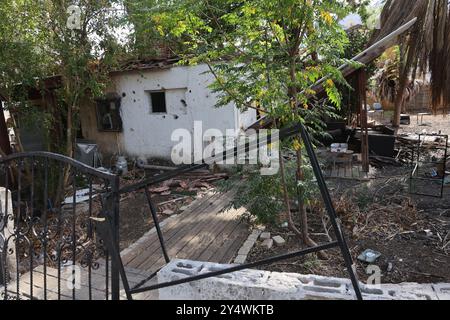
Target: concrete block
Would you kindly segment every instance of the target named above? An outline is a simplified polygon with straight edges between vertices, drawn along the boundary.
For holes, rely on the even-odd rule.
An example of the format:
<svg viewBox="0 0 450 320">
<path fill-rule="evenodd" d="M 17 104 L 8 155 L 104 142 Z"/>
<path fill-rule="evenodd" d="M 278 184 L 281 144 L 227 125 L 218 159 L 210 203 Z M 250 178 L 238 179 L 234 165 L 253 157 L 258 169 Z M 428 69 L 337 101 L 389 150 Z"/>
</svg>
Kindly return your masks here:
<svg viewBox="0 0 450 320">
<path fill-rule="evenodd" d="M 248 255 L 252 248 L 254 243 L 250 242 L 251 241 L 246 241 L 238 252 L 238 255 Z"/>
<path fill-rule="evenodd" d="M 269 239 L 271 238 L 264 240 L 262 244 L 262 245 L 268 249 L 271 249 L 272 248 L 274 243 L 273 239 Z"/>
<path fill-rule="evenodd" d="M 235 258 L 234 263 L 239 264 L 244 264 L 246 262 L 247 256 L 248 255 L 239 255 Z"/>
<path fill-rule="evenodd" d="M 446 284 L 442 283 L 443 284 L 438 284 L 432 285 L 433 288 L 438 298 L 438 300 L 450 300 L 450 284 Z"/>
<path fill-rule="evenodd" d="M 247 240 L 247 241 L 252 242 L 256 242 L 260 235 L 262 231 L 258 230 L 254 230 L 250 235 Z"/>
<path fill-rule="evenodd" d="M 167 209 L 163 211 L 162 214 L 165 215 L 172 216 L 175 212 L 173 210 Z"/>
<path fill-rule="evenodd" d="M 167 288 L 160 289 L 159 293 L 160 299 L 212 300 L 352 300 L 356 298 L 350 280 L 345 279 L 288 273 L 281 273 L 248 269 L 215 277 Z M 392 285 L 388 284 L 376 286 L 361 284 L 361 289 L 365 300 L 435 300 L 439 297 L 432 292 L 437 291 L 441 292 L 443 299 L 450 291 L 450 284 L 426 285 L 410 284 Z M 231 266 L 212 263 L 182 260 L 174 260 L 158 273 L 158 283 L 177 280 L 193 274 L 202 274 L 214 271 L 222 270 Z"/>
<path fill-rule="evenodd" d="M 276 245 L 278 246 L 282 246 L 287 242 L 280 236 L 277 236 L 273 237 L 273 239 Z"/>
<path fill-rule="evenodd" d="M 434 291 L 431 285 L 427 284 L 423 285 L 415 283 L 405 283 L 396 285 L 390 284 L 382 284 L 380 287 L 384 294 L 394 300 L 437 300 L 437 296 Z"/>
<path fill-rule="evenodd" d="M 261 232 L 260 239 L 262 240 L 266 240 L 271 239 L 271 233 L 269 232 L 263 232 L 262 234 Z"/>
</svg>

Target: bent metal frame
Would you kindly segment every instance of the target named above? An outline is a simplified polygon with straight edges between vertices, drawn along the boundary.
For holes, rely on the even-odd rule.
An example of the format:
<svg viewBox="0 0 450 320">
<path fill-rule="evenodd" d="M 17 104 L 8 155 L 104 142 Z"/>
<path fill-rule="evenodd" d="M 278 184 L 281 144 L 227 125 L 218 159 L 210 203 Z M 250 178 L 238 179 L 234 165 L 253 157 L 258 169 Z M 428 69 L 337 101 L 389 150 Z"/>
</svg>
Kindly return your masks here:
<svg viewBox="0 0 450 320">
<path fill-rule="evenodd" d="M 350 252 L 338 218 L 312 143 L 309 135 L 304 125 L 300 123 L 292 127 L 280 130 L 279 137 L 280 140 L 295 136 L 300 135 L 303 141 L 313 169 L 334 233 L 336 241 L 310 248 L 254 262 L 234 266 L 221 270 L 184 278 L 179 280 L 161 283 L 149 286 L 144 286 L 144 283 L 134 288 L 130 289 L 125 275 L 123 266 L 116 249 L 113 254 L 114 258 L 119 260 L 120 270 L 126 293 L 128 299 L 131 299 L 132 295 L 191 282 L 222 275 L 242 270 L 270 264 L 280 261 L 294 258 L 330 249 L 339 247 L 344 259 L 345 264 L 351 280 L 356 297 L 359 301 L 363 299 Z M 149 187 L 158 183 L 174 178 L 180 174 L 206 167 L 213 162 L 208 160 L 226 159 L 227 155 L 233 153 L 236 158 L 240 149 L 238 145 L 234 150 L 230 150 L 214 157 L 214 159 L 206 159 L 201 164 L 185 165 L 175 170 L 152 178 L 134 185 L 127 186 L 119 190 L 120 194 L 138 191 L 144 189 L 149 206 L 166 263 L 170 263 L 170 258 L 167 252 L 163 235 L 161 231 L 155 207 L 152 202 Z M 270 133 L 264 141 L 250 142 L 245 145 L 245 152 L 261 147 L 272 142 L 272 137 Z M 156 276 L 156 272 L 146 280 L 148 281 Z"/>
</svg>

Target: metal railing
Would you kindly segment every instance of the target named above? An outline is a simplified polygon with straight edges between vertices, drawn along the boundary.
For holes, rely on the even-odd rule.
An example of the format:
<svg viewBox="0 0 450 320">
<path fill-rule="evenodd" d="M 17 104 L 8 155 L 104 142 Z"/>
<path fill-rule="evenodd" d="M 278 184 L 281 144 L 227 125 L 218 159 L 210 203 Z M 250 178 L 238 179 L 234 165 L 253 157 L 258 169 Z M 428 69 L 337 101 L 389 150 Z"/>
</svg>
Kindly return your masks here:
<svg viewBox="0 0 450 320">
<path fill-rule="evenodd" d="M 334 242 L 323 244 L 313 248 L 309 248 L 291 253 L 270 258 L 255 262 L 235 266 L 222 270 L 189 277 L 175 281 L 157 284 L 150 286 L 143 286 L 131 289 L 130 293 L 135 294 L 159 289 L 218 276 L 242 270 L 261 266 L 310 254 L 315 253 L 333 248 L 340 248 L 350 278 L 355 292 L 356 298 L 362 301 L 362 296 L 358 281 L 356 276 L 352 258 L 333 205 L 332 200 L 310 138 L 308 132 L 303 124 L 299 124 L 292 127 L 282 129 L 279 134 L 279 139 L 283 140 L 290 137 L 300 136 L 303 141 L 314 171 L 315 175 L 327 213 L 330 219 L 336 240 Z M 232 154 L 236 157 L 239 151 L 239 145 L 233 149 L 225 152 L 214 157 L 214 159 L 205 159 L 203 163 L 183 166 L 178 169 L 120 189 L 119 192 L 122 194 L 136 191 L 145 190 L 150 209 L 156 228 L 162 251 L 164 255 L 166 262 L 170 262 L 170 258 L 167 253 L 163 235 L 159 227 L 159 222 L 157 219 L 156 212 L 151 200 L 151 195 L 148 188 L 153 185 L 173 178 L 181 174 L 199 169 L 207 166 L 215 160 L 226 160 L 228 155 Z M 270 134 L 262 141 L 257 141 L 245 144 L 245 153 L 268 144 L 272 143 L 272 137 Z M 156 276 L 157 272 L 152 275 Z"/>
<path fill-rule="evenodd" d="M 121 273 L 125 290 L 129 292 L 125 274 L 118 251 L 119 246 L 118 219 L 119 215 L 118 200 L 119 179 L 116 175 L 104 173 L 65 156 L 44 152 L 32 152 L 11 155 L 0 159 L 0 185 L 4 187 L 0 215 L 0 294 L 2 299 L 90 299 L 119 299 Z"/>
</svg>

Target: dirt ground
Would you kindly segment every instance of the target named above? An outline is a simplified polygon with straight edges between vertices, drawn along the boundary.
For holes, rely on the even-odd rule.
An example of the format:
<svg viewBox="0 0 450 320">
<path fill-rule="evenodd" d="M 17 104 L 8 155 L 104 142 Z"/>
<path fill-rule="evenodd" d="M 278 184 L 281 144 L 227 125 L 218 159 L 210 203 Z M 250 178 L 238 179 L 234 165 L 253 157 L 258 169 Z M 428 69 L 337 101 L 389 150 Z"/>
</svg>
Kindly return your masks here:
<svg viewBox="0 0 450 320">
<path fill-rule="evenodd" d="M 398 171 L 397 176 L 393 173 L 399 168 L 390 168 L 385 170 L 389 177 L 379 179 L 368 184 L 354 183 L 346 181 L 328 183 L 333 196 L 338 215 L 343 221 L 344 229 L 353 258 L 356 263 L 359 279 L 365 282 L 369 276 L 366 272 L 368 264 L 356 259 L 364 250 L 371 249 L 379 252 L 383 255 L 374 264 L 381 268 L 383 283 L 397 283 L 410 282 L 427 283 L 450 282 L 450 199 L 450 192 L 447 187 L 445 199 L 413 196 L 408 195 L 406 180 Z M 264 268 L 266 270 L 340 277 L 348 277 L 342 257 L 338 249 L 327 251 L 328 260 L 321 260 L 315 256 L 281 262 Z M 259 241 L 249 256 L 250 262 L 273 256 L 298 250 L 302 248 L 300 239 L 288 229 L 277 226 L 271 226 L 267 229 L 273 236 L 280 235 L 287 241 L 287 245 L 267 250 Z M 324 232 L 323 211 L 314 207 L 308 211 L 311 237 L 318 243 L 325 243 L 335 238 L 327 223 L 328 235 Z"/>
<path fill-rule="evenodd" d="M 378 251 L 382 256 L 374 263 L 382 270 L 382 283 L 400 283 L 407 282 L 430 283 L 450 282 L 450 186 L 445 187 L 443 199 L 410 194 L 409 183 L 410 167 L 386 166 L 378 170 L 375 178 L 368 182 L 345 180 L 331 180 L 327 182 L 339 217 L 342 221 L 352 256 L 356 264 L 359 280 L 366 282 L 369 276 L 366 271 L 369 265 L 357 259 L 359 255 L 367 249 Z M 262 268 L 266 270 L 340 277 L 348 277 L 342 257 L 338 249 L 327 251 L 328 260 L 321 260 L 314 255 L 289 261 L 285 261 Z M 250 262 L 301 249 L 302 245 L 299 237 L 286 228 L 279 226 L 268 226 L 267 231 L 271 232 L 272 236 L 280 235 L 287 241 L 286 245 L 268 250 L 259 240 L 248 257 Z M 335 238 L 328 222 L 324 217 L 322 204 L 312 204 L 308 209 L 309 226 L 311 238 L 318 243 L 325 243 Z M 430 133 L 450 134 L 450 118 L 441 116 L 424 116 L 424 125 L 417 124 L 416 116 L 411 117 L 411 125 L 402 127 L 399 133 L 417 133 L 426 130 Z M 299 217 L 294 214 L 295 221 L 300 221 Z M 327 226 L 327 233 L 323 225 Z M 424 187 L 429 189 L 432 185 Z"/>
<path fill-rule="evenodd" d="M 416 115 L 411 115 L 411 125 L 402 125 L 398 133 L 420 133 L 425 130 L 428 134 L 434 133 L 448 135 L 450 135 L 450 115 L 445 116 L 441 114 L 442 115 L 428 115 L 423 117 L 423 121 L 421 124 L 421 119 L 419 116 L 419 122 Z"/>
</svg>

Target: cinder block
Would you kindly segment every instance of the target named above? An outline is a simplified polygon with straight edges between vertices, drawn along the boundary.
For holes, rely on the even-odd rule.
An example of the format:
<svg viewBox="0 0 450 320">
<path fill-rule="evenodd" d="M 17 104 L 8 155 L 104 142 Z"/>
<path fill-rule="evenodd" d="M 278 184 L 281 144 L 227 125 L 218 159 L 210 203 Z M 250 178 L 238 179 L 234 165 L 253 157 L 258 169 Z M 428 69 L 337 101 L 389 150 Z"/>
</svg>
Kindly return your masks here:
<svg viewBox="0 0 450 320">
<path fill-rule="evenodd" d="M 271 233 L 269 232 L 264 232 L 260 235 L 260 239 L 262 240 L 266 240 L 271 239 Z"/>
<path fill-rule="evenodd" d="M 351 300 L 355 299 L 354 291 L 350 280 L 328 277 L 273 272 L 249 269 L 167 288 L 160 289 L 159 293 L 160 299 L 211 300 Z M 427 285 L 409 284 L 393 285 L 389 284 L 376 286 L 360 284 L 364 299 L 369 300 L 436 300 L 438 296 L 435 291 L 440 293 L 442 299 L 449 299 L 450 284 Z M 225 269 L 231 266 L 212 263 L 182 260 L 174 260 L 158 273 L 158 282 L 174 281 L 195 274 L 203 274 Z"/>
<path fill-rule="evenodd" d="M 443 284 L 438 284 L 432 285 L 433 288 L 439 300 L 450 300 L 450 284 L 446 284 L 442 283 Z"/>
</svg>

